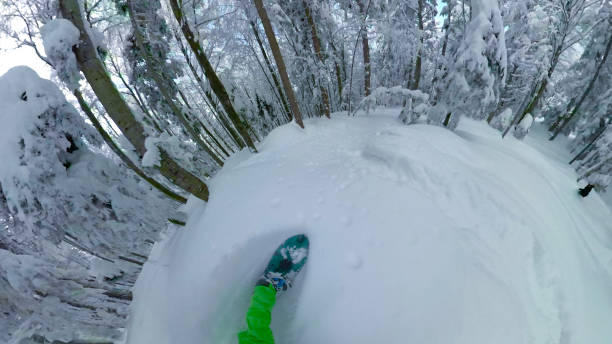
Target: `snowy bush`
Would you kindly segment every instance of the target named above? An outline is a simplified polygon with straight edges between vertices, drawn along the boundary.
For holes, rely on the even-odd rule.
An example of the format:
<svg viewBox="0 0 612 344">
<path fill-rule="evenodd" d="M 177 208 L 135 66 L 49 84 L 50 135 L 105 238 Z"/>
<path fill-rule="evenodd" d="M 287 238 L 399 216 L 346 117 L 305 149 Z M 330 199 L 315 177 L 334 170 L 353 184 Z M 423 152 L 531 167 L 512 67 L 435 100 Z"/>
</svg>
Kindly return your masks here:
<svg viewBox="0 0 612 344">
<path fill-rule="evenodd" d="M 513 135 L 518 139 L 523 139 L 528 133 L 532 125 L 534 120 L 532 115 L 530 114 L 526 114 L 524 118 L 514 127 Z"/>
<path fill-rule="evenodd" d="M 498 129 L 499 131 L 503 131 L 510 125 L 511 125 L 513 117 L 513 112 L 511 108 L 506 108 L 499 114 L 493 118 L 490 124 L 492 127 Z"/>
<path fill-rule="evenodd" d="M 373 90 L 371 94 L 363 99 L 355 110 L 355 112 L 361 109 L 367 113 L 379 106 L 395 107 L 399 106 L 404 107 L 399 117 L 402 122 L 406 124 L 414 123 L 419 117 L 427 112 L 429 106 L 428 103 L 429 95 L 418 90 L 411 90 L 398 86 L 389 88 L 385 87 L 378 87 Z"/>
</svg>

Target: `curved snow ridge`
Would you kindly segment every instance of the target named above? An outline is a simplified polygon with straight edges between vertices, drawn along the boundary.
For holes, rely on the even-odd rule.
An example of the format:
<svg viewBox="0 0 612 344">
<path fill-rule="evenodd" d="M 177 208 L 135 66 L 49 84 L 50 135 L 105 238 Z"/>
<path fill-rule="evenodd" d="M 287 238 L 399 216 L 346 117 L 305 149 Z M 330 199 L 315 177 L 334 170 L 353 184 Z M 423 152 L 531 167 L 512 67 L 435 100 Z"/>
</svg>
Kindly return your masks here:
<svg viewBox="0 0 612 344">
<path fill-rule="evenodd" d="M 575 197 L 575 177 L 524 143 L 512 139 L 501 141 L 497 132 L 481 123 L 463 120 L 458 133 L 425 125 L 403 126 L 394 117 L 377 115 L 363 117 L 308 120 L 304 131 L 291 124 L 275 129 L 262 143 L 258 155 L 243 151 L 233 156 L 210 182 L 211 198 L 209 204 L 193 206 L 187 226 L 156 247 L 137 284 L 128 343 L 236 343 L 236 333 L 245 327 L 244 318 L 254 283 L 263 270 L 271 253 L 286 237 L 300 232 L 310 235 L 310 257 L 294 288 L 279 296 L 273 315 L 273 328 L 277 343 L 605 343 L 612 335 L 607 322 L 612 316 L 610 261 L 612 242 L 607 226 L 612 216 L 601 202 Z"/>
</svg>

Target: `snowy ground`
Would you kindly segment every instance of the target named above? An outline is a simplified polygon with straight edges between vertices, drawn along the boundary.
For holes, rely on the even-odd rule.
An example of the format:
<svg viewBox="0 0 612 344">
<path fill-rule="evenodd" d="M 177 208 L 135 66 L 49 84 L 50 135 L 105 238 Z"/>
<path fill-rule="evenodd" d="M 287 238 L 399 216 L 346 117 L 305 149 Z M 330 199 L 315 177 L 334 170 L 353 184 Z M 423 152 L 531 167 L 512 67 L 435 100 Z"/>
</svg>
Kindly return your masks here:
<svg viewBox="0 0 612 344">
<path fill-rule="evenodd" d="M 308 233 L 312 249 L 308 263 L 295 288 L 280 296 L 272 318 L 277 343 L 488 343 L 576 343 L 605 344 L 612 338 L 612 214 L 596 193 L 583 200 L 576 194 L 576 174 L 552 146 L 532 148 L 533 137 L 522 143 L 510 137 L 502 141 L 497 132 L 481 123 L 463 119 L 456 133 L 438 127 L 421 125 L 403 126 L 395 119 L 397 112 L 387 110 L 356 118 L 336 117 L 306 121 L 305 132 L 293 124 L 276 129 L 265 139 L 258 154 L 243 152 L 231 158 L 221 172 L 210 182 L 212 200 L 206 205 L 192 204 L 188 225 L 156 247 L 137 284 L 128 344 L 203 343 L 235 343 L 235 333 L 244 328 L 244 315 L 254 283 L 274 248 L 292 233 Z M 549 149 L 550 157 L 540 153 Z"/>
</svg>

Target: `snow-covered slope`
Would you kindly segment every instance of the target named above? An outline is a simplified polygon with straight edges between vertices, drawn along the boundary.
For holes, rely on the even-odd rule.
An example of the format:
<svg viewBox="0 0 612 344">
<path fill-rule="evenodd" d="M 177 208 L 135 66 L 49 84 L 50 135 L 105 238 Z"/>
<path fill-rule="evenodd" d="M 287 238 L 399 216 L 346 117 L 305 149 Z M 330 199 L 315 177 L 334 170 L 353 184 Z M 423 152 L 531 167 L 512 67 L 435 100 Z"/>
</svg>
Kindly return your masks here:
<svg viewBox="0 0 612 344">
<path fill-rule="evenodd" d="M 511 137 L 502 141 L 499 134 L 482 123 L 464 119 L 456 133 L 428 125 L 402 126 L 396 119 L 397 111 L 379 111 L 371 116 L 309 120 L 304 131 L 292 124 L 276 129 L 265 139 L 258 154 L 243 152 L 234 156 L 211 182 L 211 196 L 209 204 L 191 204 L 188 225 L 157 245 L 138 282 L 127 343 L 236 343 L 235 333 L 244 328 L 244 317 L 253 285 L 274 248 L 288 236 L 302 231 L 310 235 L 311 256 L 295 287 L 278 298 L 272 319 L 277 343 L 497 343 L 608 343 L 612 335 L 612 215 L 596 193 L 583 200 L 576 193 L 576 176 L 568 166 Z"/>
</svg>

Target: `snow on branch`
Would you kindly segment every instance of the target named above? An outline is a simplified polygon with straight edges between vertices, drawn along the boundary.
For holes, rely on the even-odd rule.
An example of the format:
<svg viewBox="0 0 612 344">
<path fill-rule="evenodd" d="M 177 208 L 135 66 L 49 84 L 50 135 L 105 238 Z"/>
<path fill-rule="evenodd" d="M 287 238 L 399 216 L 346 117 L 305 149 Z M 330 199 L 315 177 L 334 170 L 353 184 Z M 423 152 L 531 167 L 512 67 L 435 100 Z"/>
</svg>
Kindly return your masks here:
<svg viewBox="0 0 612 344">
<path fill-rule="evenodd" d="M 71 91 L 79 87 L 80 73 L 77 64 L 76 58 L 71 48 L 79 43 L 80 31 L 67 19 L 58 18 L 53 20 L 46 24 L 41 29 L 41 34 L 43 39 L 43 43 L 46 55 L 57 72 L 59 77 Z"/>
<path fill-rule="evenodd" d="M 419 90 L 412 90 L 404 88 L 400 86 L 395 86 L 390 88 L 384 87 L 378 87 L 372 91 L 370 95 L 364 98 L 356 108 L 354 113 L 362 109 L 367 113 L 377 106 L 402 106 L 409 100 L 415 100 L 422 103 L 426 103 L 429 99 L 429 95 Z"/>
</svg>

